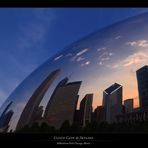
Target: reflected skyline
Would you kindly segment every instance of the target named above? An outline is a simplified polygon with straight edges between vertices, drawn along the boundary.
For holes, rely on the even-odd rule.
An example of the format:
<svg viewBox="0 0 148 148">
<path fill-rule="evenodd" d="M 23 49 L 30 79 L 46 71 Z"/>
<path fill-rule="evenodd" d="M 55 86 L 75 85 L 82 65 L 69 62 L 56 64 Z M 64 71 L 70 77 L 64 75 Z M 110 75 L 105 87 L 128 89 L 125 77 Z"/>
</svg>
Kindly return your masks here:
<svg viewBox="0 0 148 148">
<path fill-rule="evenodd" d="M 54 71 L 49 74 L 49 75 L 41 84 L 33 94 L 27 103 L 24 109 L 23 110 L 23 111 L 18 122 L 17 127 L 18 129 L 24 127 L 26 125 L 31 123 L 33 119 L 34 115 L 38 109 L 39 105 L 43 98 L 46 92 L 52 83 L 56 78 L 59 74 L 60 73 L 60 69 L 58 69 Z"/>
<path fill-rule="evenodd" d="M 49 103 L 46 108 L 45 117 L 45 119 L 49 125 L 53 126 L 56 128 L 60 128 L 62 124 L 65 120 L 68 120 L 70 124 L 72 124 L 74 120 L 75 109 L 76 109 L 77 104 L 79 96 L 78 94 L 82 81 L 78 81 L 66 83 L 68 82 L 67 78 L 60 81 L 60 82 L 57 86 L 55 90 L 52 95 L 52 97 L 49 101 Z"/>
</svg>

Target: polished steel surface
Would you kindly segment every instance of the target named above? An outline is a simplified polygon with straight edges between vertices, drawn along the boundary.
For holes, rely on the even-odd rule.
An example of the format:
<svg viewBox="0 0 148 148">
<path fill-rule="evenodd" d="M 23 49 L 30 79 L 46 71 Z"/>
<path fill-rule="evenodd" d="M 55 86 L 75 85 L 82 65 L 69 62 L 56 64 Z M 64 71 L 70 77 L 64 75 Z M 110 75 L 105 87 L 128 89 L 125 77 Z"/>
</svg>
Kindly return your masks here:
<svg viewBox="0 0 148 148">
<path fill-rule="evenodd" d="M 117 83 L 123 86 L 123 100 L 130 98 L 135 98 L 134 106 L 138 106 L 137 98 L 138 94 L 136 74 L 136 70 L 145 65 L 148 65 L 148 13 L 146 13 L 141 15 L 133 17 L 105 28 L 86 37 L 72 44 L 61 51 L 44 63 L 27 77 L 12 93 L 7 99 L 0 109 L 0 116 L 8 106 L 12 102 L 8 110 L 14 112 L 8 125 L 10 125 L 9 130 L 15 130 L 17 124 L 25 106 L 29 100 L 36 90 L 41 84 L 49 75 L 51 73 L 57 69 L 60 69 L 60 72 L 49 87 L 40 104 L 42 106 L 46 109 L 46 106 L 52 94 L 58 83 L 66 77 L 68 77 L 68 82 L 82 81 L 80 89 L 78 93 L 79 95 L 78 108 L 79 106 L 79 102 L 83 99 L 86 94 L 93 94 L 93 109 L 102 104 L 103 95 L 103 91 L 114 83 Z"/>
</svg>

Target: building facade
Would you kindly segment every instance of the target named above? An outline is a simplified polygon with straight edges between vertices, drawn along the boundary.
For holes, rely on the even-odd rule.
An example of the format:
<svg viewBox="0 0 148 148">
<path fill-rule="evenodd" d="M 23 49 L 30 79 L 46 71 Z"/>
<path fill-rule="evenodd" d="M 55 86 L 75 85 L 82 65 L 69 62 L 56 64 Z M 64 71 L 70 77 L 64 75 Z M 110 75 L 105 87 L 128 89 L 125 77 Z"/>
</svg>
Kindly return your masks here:
<svg viewBox="0 0 148 148">
<path fill-rule="evenodd" d="M 105 121 L 105 114 L 104 107 L 102 106 L 96 106 L 98 107 L 94 110 L 93 117 L 93 121 L 98 122 L 96 123 L 100 123 L 104 121 Z"/>
<path fill-rule="evenodd" d="M 140 108 L 143 109 L 148 108 L 148 66 L 146 66 L 148 65 L 144 66 L 136 71 L 137 77 L 138 86 L 139 98 Z"/>
<path fill-rule="evenodd" d="M 105 110 L 105 120 L 109 123 L 117 122 L 116 121 L 116 116 L 120 114 L 122 114 L 122 86 L 119 84 L 115 83 L 109 87 L 105 90 L 104 89 L 103 96 L 103 106 Z"/>
<path fill-rule="evenodd" d="M 128 100 L 124 100 L 125 113 L 129 113 L 133 112 L 133 106 L 134 104 L 133 99 L 126 99 Z"/>
<path fill-rule="evenodd" d="M 86 124 L 91 122 L 92 114 L 92 106 L 93 98 L 93 94 L 86 94 L 85 96 L 80 103 L 80 112 L 81 122 L 80 122 L 82 126 L 85 126 Z"/>
<path fill-rule="evenodd" d="M 49 75 L 41 84 L 35 91 L 29 100 L 24 109 L 21 115 L 17 125 L 17 129 L 23 128 L 26 125 L 32 124 L 34 122 L 34 118 L 36 114 L 36 113 L 38 110 L 39 105 L 43 98 L 43 97 L 50 86 L 55 79 L 58 75 L 60 71 L 60 69 L 58 69 L 54 71 L 49 74 Z"/>
<path fill-rule="evenodd" d="M 48 107 L 50 108 L 46 108 L 46 111 L 45 118 L 47 122 L 50 126 L 53 126 L 58 129 L 60 128 L 64 121 L 68 120 L 70 124 L 72 124 L 74 120 L 74 116 L 78 100 L 78 93 L 82 82 L 80 81 L 68 83 L 67 82 L 66 80 L 65 83 L 60 83 L 64 81 L 62 80 L 58 85 L 55 90 L 52 96 L 49 101 L 50 101 Z"/>
</svg>

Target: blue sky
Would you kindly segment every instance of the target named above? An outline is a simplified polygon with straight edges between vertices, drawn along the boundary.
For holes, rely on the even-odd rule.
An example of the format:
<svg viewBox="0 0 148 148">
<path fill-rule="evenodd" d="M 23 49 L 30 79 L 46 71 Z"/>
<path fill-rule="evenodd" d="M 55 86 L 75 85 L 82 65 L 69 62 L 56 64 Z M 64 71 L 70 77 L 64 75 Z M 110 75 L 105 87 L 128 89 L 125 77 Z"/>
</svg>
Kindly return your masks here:
<svg viewBox="0 0 148 148">
<path fill-rule="evenodd" d="M 4 101 L 22 80 L 32 72 L 32 71 L 49 58 L 68 45 L 84 36 L 97 30 L 104 27 L 129 17 L 148 11 L 148 8 L 84 8 L 15 8 L 0 8 L 0 69 L 0 106 Z"/>
</svg>

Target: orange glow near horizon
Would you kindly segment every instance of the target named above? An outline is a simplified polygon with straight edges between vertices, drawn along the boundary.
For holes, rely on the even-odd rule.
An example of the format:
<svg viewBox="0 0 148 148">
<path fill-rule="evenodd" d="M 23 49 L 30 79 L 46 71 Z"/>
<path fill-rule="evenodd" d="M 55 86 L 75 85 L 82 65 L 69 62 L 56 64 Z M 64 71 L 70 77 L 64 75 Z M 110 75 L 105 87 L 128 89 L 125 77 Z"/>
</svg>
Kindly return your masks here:
<svg viewBox="0 0 148 148">
<path fill-rule="evenodd" d="M 93 109 L 94 109 L 98 106 L 102 106 L 102 99 L 95 99 L 94 97 L 93 102 Z M 139 106 L 139 97 L 133 97 L 132 98 L 134 102 L 134 108 L 140 107 Z M 126 99 L 123 99 L 123 101 L 131 98 L 131 97 L 126 97 Z M 127 96 L 128 96 L 128 95 L 127 94 Z M 130 95 L 129 94 L 129 96 L 130 96 Z"/>
<path fill-rule="evenodd" d="M 140 107 L 139 106 L 139 98 L 137 80 L 136 71 L 148 63 L 148 54 L 146 49 L 135 49 L 135 52 L 134 52 L 128 56 L 123 59 L 120 59 L 114 63 L 109 63 L 110 65 L 106 65 L 104 64 L 103 68 L 100 70 L 96 65 L 95 70 L 95 72 L 92 72 L 91 70 L 86 73 L 87 74 L 85 80 L 82 85 L 81 90 L 79 95 L 80 95 L 78 103 L 78 109 L 79 107 L 80 101 L 83 99 L 86 94 L 93 93 L 93 108 L 94 110 L 97 106 L 101 106 L 102 105 L 103 93 L 104 90 L 113 84 L 116 83 L 120 84 L 123 88 L 123 93 L 122 91 L 123 96 L 123 100 L 122 101 L 129 99 L 134 99 L 134 108 Z M 82 79 L 83 81 L 83 77 L 79 79 Z M 116 64 L 119 66 L 115 66 L 115 65 Z M 113 65 L 112 67 L 111 64 Z"/>
</svg>

